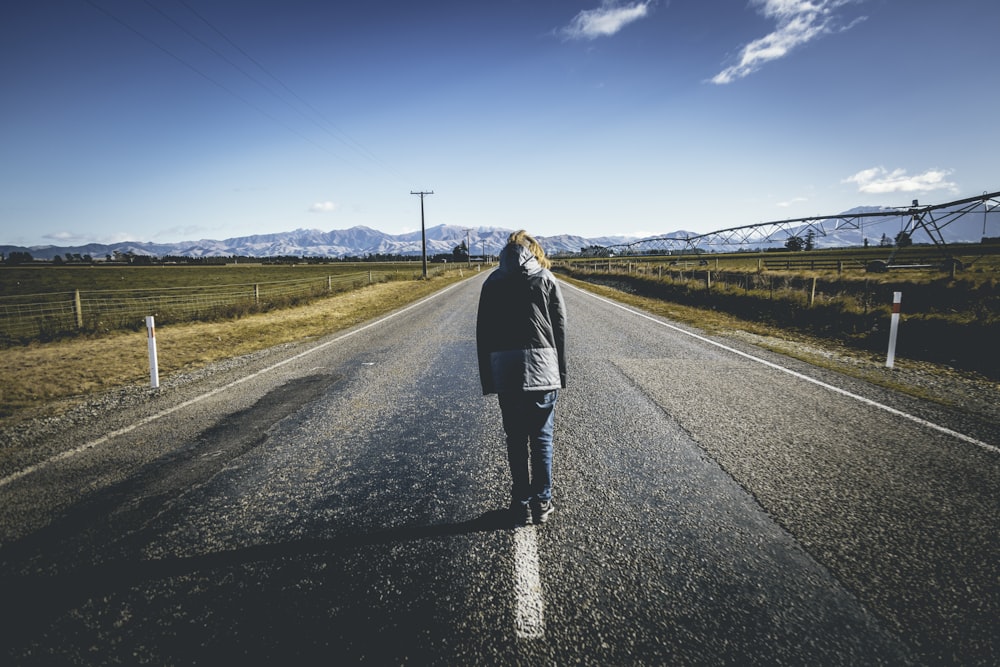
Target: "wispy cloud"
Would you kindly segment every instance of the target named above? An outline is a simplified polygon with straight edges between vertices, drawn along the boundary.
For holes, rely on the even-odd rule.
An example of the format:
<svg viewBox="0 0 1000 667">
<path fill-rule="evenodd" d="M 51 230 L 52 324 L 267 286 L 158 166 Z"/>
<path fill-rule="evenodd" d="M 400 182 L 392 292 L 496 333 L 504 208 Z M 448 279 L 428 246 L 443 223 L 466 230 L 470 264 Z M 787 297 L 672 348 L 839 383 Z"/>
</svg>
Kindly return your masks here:
<svg viewBox="0 0 1000 667">
<path fill-rule="evenodd" d="M 654 0 L 648 0 L 624 4 L 617 0 L 602 0 L 600 8 L 582 11 L 573 18 L 569 25 L 561 29 L 560 33 L 567 39 L 595 39 L 599 37 L 614 35 L 627 25 L 648 15 L 653 4 Z"/>
<path fill-rule="evenodd" d="M 808 201 L 808 199 L 803 197 L 797 197 L 790 200 L 777 203 L 777 206 L 783 208 L 787 208 L 797 203 L 804 202 Z"/>
<path fill-rule="evenodd" d="M 860 192 L 868 194 L 881 194 L 901 192 L 923 192 L 935 190 L 945 190 L 958 191 L 957 184 L 946 179 L 952 174 L 950 170 L 931 169 L 920 174 L 908 175 L 904 169 L 897 169 L 890 172 L 882 167 L 875 167 L 858 172 L 854 175 L 843 180 L 844 183 L 857 183 Z"/>
<path fill-rule="evenodd" d="M 866 17 L 859 17 L 844 27 L 837 11 L 844 6 L 865 0 L 751 0 L 751 5 L 758 7 L 758 11 L 766 18 L 776 20 L 777 26 L 773 32 L 744 46 L 737 63 L 723 70 L 711 79 L 712 83 L 724 85 L 745 77 L 760 69 L 766 63 L 784 57 L 794 49 L 823 35 L 849 29 Z"/>
<path fill-rule="evenodd" d="M 107 232 L 98 234 L 90 233 L 82 233 L 67 231 L 56 231 L 41 235 L 46 241 L 50 241 L 52 245 L 67 246 L 82 245 L 90 243 L 98 243 L 109 244 L 141 240 L 135 233 L 125 232 Z"/>
<path fill-rule="evenodd" d="M 51 232 L 43 235 L 42 238 L 58 243 L 76 242 L 82 239 L 83 237 L 77 233 L 66 231 L 59 231 L 55 232 Z"/>
<path fill-rule="evenodd" d="M 335 203 L 331 201 L 326 201 L 324 202 L 317 202 L 312 205 L 309 209 L 310 212 L 315 213 L 326 213 L 334 211 L 337 207 Z"/>
</svg>

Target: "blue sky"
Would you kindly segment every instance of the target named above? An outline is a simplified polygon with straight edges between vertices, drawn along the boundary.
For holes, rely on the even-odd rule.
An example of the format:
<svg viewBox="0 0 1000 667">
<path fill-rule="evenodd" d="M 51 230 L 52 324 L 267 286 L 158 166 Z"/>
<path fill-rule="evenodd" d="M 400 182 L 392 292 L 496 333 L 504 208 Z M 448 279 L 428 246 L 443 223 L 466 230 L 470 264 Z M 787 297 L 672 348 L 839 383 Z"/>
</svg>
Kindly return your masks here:
<svg viewBox="0 0 1000 667">
<path fill-rule="evenodd" d="M 395 234 L 420 228 L 420 206 L 413 190 L 434 190 L 425 202 L 428 224 L 525 228 L 538 235 L 648 235 L 683 230 L 703 232 L 758 222 L 836 213 L 861 205 L 938 203 L 1000 190 L 998 161 L 1000 89 L 999 4 L 990 0 L 581 0 L 496 0 L 492 2 L 269 0 L 49 0 L 5 4 L 0 15 L 0 244 L 35 245 L 216 239 L 310 228 L 328 230 L 364 225 Z"/>
</svg>

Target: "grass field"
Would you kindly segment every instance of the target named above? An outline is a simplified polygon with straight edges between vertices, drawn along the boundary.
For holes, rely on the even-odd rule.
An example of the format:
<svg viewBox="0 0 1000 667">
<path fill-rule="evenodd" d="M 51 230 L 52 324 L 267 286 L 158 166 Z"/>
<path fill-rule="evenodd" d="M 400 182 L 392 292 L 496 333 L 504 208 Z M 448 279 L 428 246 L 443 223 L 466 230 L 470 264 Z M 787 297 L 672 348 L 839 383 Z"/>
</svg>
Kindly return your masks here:
<svg viewBox="0 0 1000 667">
<path fill-rule="evenodd" d="M 125 329 L 134 331 L 143 328 L 146 316 L 153 315 L 160 324 L 233 318 L 306 303 L 316 298 L 378 282 L 418 279 L 422 274 L 421 262 L 375 263 L 337 263 L 324 264 L 243 264 L 192 266 L 65 265 L 0 267 L 0 345 L 14 345 Z M 439 264 L 429 266 L 429 275 L 439 274 L 456 266 Z"/>
<path fill-rule="evenodd" d="M 889 282 L 899 280 L 910 282 L 933 281 L 949 273 L 935 268 L 943 264 L 945 257 L 937 247 L 920 245 L 897 250 L 878 247 L 816 250 L 805 252 L 750 252 L 661 256 L 624 256 L 608 258 L 573 258 L 559 260 L 571 266 L 601 268 L 629 265 L 649 271 L 661 267 L 677 270 L 702 270 L 745 272 L 765 271 L 827 276 L 863 277 L 872 280 Z M 1000 274 L 1000 245 L 967 244 L 950 246 L 948 252 L 950 257 L 959 261 L 964 268 L 955 275 L 960 278 L 977 283 L 997 278 Z M 929 266 L 929 268 L 899 269 L 880 274 L 867 271 L 868 264 L 874 261 L 886 261 L 891 257 L 894 265 L 911 266 Z M 781 265 L 786 262 L 792 265 L 787 271 Z"/>
<path fill-rule="evenodd" d="M 416 278 L 422 273 L 419 259 L 411 262 L 375 263 L 336 262 L 321 264 L 240 264 L 189 266 L 138 266 L 97 264 L 93 265 L 33 266 L 0 266 L 0 297 L 72 292 L 76 290 L 93 291 L 128 289 L 164 289 L 221 285 L 247 285 L 303 279 L 372 272 L 397 274 L 402 278 Z"/>
</svg>

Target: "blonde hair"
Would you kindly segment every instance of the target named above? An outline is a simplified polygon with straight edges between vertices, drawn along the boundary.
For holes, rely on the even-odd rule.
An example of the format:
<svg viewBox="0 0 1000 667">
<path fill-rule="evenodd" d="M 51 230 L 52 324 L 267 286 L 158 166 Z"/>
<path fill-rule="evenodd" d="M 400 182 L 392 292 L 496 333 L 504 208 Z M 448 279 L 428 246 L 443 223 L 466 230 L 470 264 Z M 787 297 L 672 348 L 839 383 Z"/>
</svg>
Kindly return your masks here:
<svg viewBox="0 0 1000 667">
<path fill-rule="evenodd" d="M 518 244 L 530 250 L 538 262 L 542 267 L 547 269 L 551 267 L 551 262 L 546 256 L 544 250 L 538 242 L 524 230 L 520 230 L 511 233 L 508 239 L 508 244 Z"/>
</svg>

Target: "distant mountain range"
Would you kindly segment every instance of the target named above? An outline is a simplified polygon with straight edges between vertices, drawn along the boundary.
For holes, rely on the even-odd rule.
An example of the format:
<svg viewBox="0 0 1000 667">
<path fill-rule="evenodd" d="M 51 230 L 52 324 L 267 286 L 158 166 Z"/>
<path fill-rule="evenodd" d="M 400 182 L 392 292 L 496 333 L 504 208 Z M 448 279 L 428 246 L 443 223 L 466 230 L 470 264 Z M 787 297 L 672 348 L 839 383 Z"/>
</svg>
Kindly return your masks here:
<svg viewBox="0 0 1000 667">
<path fill-rule="evenodd" d="M 27 252 L 37 259 L 48 259 L 69 254 L 89 255 L 97 261 L 117 253 L 161 257 L 167 256 L 190 257 L 226 257 L 235 256 L 259 258 L 285 256 L 314 257 L 364 257 L 370 255 L 421 255 L 421 235 L 420 231 L 397 235 L 392 235 L 363 226 L 357 226 L 349 229 L 328 231 L 299 229 L 289 232 L 238 237 L 221 240 L 203 240 L 173 243 L 129 242 L 109 244 L 94 243 L 76 246 L 26 246 L 0 245 L 0 250 L 5 256 L 13 252 Z M 512 230 L 487 227 L 471 228 L 449 225 L 440 225 L 426 230 L 428 256 L 439 254 L 451 254 L 456 246 L 469 241 L 474 255 L 499 253 Z M 539 238 L 547 253 L 578 252 L 585 247 L 593 245 L 607 246 L 634 241 L 632 237 L 614 236 L 589 239 L 572 234 Z"/>
<path fill-rule="evenodd" d="M 310 257 L 364 257 L 370 255 L 421 255 L 421 235 L 419 231 L 398 235 L 392 235 L 363 226 L 329 231 L 299 229 L 289 232 L 222 239 L 171 243 L 129 242 L 61 247 L 48 245 L 25 247 L 0 244 L 0 253 L 6 256 L 13 252 L 29 253 L 35 259 L 51 259 L 68 255 L 88 255 L 97 261 L 120 254 L 158 257 L 171 256 L 199 258 L 236 256 L 257 258 L 287 256 Z M 426 230 L 428 256 L 452 253 L 455 247 L 469 240 L 473 255 L 495 254 L 503 247 L 511 230 L 489 227 L 469 228 L 451 225 L 440 225 Z M 814 238 L 816 247 L 847 247 L 863 245 L 866 236 L 872 244 L 878 244 L 883 233 L 893 239 L 904 223 L 904 216 L 873 218 L 863 230 L 841 230 Z M 991 216 L 989 233 L 984 233 L 985 222 L 981 214 L 968 214 L 949 221 L 942 229 L 946 243 L 979 243 L 983 236 L 1000 236 L 996 214 Z M 548 254 L 575 253 L 592 246 L 615 246 L 642 240 L 636 237 L 612 236 L 588 238 L 572 234 L 538 238 Z M 783 246 L 783 239 L 748 244 L 751 249 Z M 697 236 L 696 232 L 676 231 L 650 238 L 671 237 L 681 239 Z M 851 209 L 842 215 L 891 210 L 871 207 Z M 913 234 L 914 243 L 926 243 L 932 241 L 921 229 Z M 705 250 L 723 251 L 737 250 L 739 246 L 727 247 L 714 246 Z"/>
</svg>

